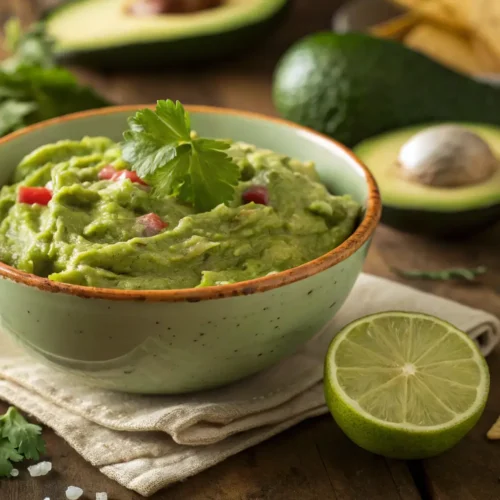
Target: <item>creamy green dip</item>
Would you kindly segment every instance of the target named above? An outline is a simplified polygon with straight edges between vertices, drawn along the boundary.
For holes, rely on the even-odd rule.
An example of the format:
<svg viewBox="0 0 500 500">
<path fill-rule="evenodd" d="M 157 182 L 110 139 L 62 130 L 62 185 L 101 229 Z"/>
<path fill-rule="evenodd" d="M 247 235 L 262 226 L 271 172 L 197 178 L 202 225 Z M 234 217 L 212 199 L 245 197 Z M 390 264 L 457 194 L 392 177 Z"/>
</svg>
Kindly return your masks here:
<svg viewBox="0 0 500 500">
<path fill-rule="evenodd" d="M 171 197 L 157 198 L 144 186 L 129 180 L 99 180 L 98 174 L 105 165 L 112 165 L 117 169 L 127 168 L 118 145 L 107 138 L 96 137 L 75 141 L 63 141 L 41 147 L 23 159 L 15 171 L 12 185 L 4 186 L 0 192 L 0 260 L 21 270 L 61 282 L 108 288 L 135 289 L 173 289 L 224 284 L 242 281 L 289 269 L 316 258 L 342 243 L 355 229 L 360 206 L 348 196 L 332 196 L 320 182 L 313 165 L 243 143 L 233 143 L 229 152 L 241 170 L 241 178 L 231 206 L 220 205 L 208 212 L 200 213 Z M 18 202 L 17 195 L 20 186 L 48 186 L 54 194 L 47 206 Z M 137 219 L 148 213 L 157 214 L 169 226 L 156 235 L 145 237 L 145 228 Z M 268 205 L 242 202 L 242 194 L 252 185 L 266 186 L 269 197 Z"/>
</svg>

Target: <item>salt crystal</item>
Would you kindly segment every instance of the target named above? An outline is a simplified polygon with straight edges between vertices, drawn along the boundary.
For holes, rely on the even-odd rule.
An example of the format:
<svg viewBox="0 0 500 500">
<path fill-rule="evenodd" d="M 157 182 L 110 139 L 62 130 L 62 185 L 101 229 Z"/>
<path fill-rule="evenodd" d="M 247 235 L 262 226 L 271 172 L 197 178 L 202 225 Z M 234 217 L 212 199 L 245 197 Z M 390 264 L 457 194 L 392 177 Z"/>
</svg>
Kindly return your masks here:
<svg viewBox="0 0 500 500">
<path fill-rule="evenodd" d="M 96 500 L 108 500 L 108 496 L 106 492 L 100 492 L 96 493 Z"/>
<path fill-rule="evenodd" d="M 45 497 L 44 500 L 50 500 L 50 498 L 49 497 Z"/>
<path fill-rule="evenodd" d="M 14 468 L 13 468 L 10 473 L 10 474 L 12 477 L 16 477 L 19 476 L 19 470 Z"/>
<path fill-rule="evenodd" d="M 66 498 L 69 500 L 77 500 L 82 496 L 83 492 L 81 488 L 73 486 L 69 486 L 66 490 L 65 495 L 66 493 Z"/>
<path fill-rule="evenodd" d="M 44 461 L 28 467 L 28 470 L 31 477 L 37 477 L 47 475 L 52 469 L 52 463 L 47 461 Z"/>
</svg>

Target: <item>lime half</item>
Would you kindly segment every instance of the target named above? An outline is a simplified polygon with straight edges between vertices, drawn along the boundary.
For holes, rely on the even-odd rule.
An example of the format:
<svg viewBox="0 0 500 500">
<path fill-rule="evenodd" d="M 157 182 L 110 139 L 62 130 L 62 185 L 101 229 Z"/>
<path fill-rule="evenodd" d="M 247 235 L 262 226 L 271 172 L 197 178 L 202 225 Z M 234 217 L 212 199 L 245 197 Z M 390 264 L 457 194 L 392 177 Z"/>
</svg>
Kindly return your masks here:
<svg viewBox="0 0 500 500">
<path fill-rule="evenodd" d="M 477 422 L 485 406 L 489 388 L 489 374 L 487 364 L 475 344 L 467 335 L 450 324 L 434 317 L 422 314 L 401 312 L 385 312 L 365 317 L 346 326 L 333 340 L 328 351 L 325 364 L 325 394 L 328 407 L 339 426 L 356 444 L 374 453 L 401 459 L 415 459 L 436 455 L 455 445 Z"/>
</svg>

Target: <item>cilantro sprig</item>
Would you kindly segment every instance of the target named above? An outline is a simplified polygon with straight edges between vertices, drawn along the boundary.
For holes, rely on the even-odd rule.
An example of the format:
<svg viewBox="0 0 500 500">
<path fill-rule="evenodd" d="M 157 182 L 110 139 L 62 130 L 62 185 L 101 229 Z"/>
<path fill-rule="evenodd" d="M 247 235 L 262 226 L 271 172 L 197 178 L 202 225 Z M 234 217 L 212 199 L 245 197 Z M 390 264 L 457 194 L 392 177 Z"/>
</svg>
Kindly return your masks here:
<svg viewBox="0 0 500 500">
<path fill-rule="evenodd" d="M 11 56 L 0 63 L 0 136 L 40 121 L 78 111 L 106 106 L 108 102 L 99 96 L 90 88 L 79 84 L 72 73 L 56 64 L 53 52 L 53 42 L 46 34 L 41 24 L 35 24 L 26 32 L 22 32 L 18 19 L 10 19 L 4 27 L 4 45 Z"/>
<path fill-rule="evenodd" d="M 227 141 L 193 137 L 191 133 L 191 127 L 189 114 L 180 103 L 169 100 L 159 100 L 155 110 L 145 109 L 139 111 L 129 119 L 129 129 L 124 133 L 123 156 L 140 177 L 146 179 L 158 196 L 171 195 L 176 196 L 180 201 L 191 204 L 200 212 L 207 211 L 222 203 L 228 203 L 233 199 L 234 191 L 240 176 L 239 168 L 225 152 L 231 146 Z"/>
<path fill-rule="evenodd" d="M 13 468 L 12 462 L 19 462 L 25 459 L 39 460 L 40 454 L 45 452 L 45 445 L 41 435 L 41 427 L 37 425 L 29 423 L 19 412 L 15 407 L 10 407 L 6 413 L 0 417 L 0 477 L 5 477 L 9 476 Z"/>
</svg>

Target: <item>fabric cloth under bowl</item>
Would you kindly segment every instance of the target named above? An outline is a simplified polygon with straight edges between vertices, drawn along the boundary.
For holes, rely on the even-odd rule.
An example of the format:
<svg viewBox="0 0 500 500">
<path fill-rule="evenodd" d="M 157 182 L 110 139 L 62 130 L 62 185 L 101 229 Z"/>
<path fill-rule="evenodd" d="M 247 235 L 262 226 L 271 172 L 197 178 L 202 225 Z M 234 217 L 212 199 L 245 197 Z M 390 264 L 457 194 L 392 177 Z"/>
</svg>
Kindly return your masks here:
<svg viewBox="0 0 500 500">
<path fill-rule="evenodd" d="M 148 497 L 165 486 L 195 474 L 308 418 L 326 413 L 322 383 L 324 357 L 329 343 L 337 331 L 349 322 L 371 313 L 392 310 L 423 312 L 435 315 L 454 324 L 475 339 L 484 354 L 488 355 L 500 339 L 500 321 L 490 314 L 380 278 L 364 274 L 359 278 L 349 298 L 334 319 L 294 355 L 260 374 L 220 389 L 183 396 L 141 396 L 124 394 L 88 387 L 27 357 L 4 336 L 0 337 L 0 397 L 34 416 L 52 428 L 86 459 L 108 476 L 128 488 Z"/>
</svg>

